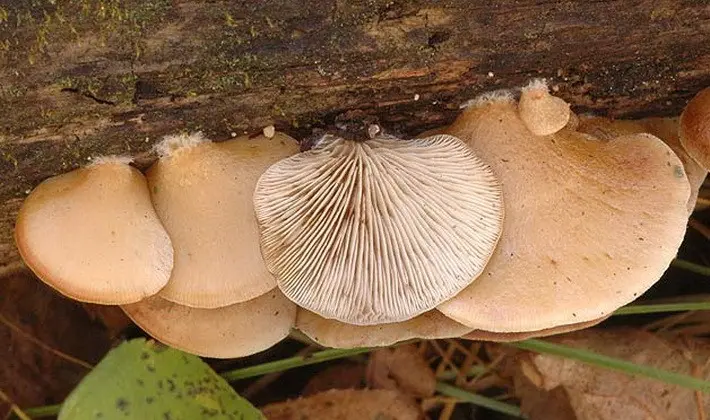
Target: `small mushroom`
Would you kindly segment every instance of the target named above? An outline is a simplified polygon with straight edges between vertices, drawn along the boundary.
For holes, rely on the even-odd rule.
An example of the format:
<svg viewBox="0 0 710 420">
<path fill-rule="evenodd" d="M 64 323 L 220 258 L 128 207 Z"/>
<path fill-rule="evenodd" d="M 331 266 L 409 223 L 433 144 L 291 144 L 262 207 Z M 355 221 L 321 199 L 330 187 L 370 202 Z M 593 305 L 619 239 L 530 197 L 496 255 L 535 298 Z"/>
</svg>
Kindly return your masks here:
<svg viewBox="0 0 710 420">
<path fill-rule="evenodd" d="M 276 289 L 251 300 L 215 309 L 192 308 L 170 302 L 157 295 L 137 303 L 121 306 L 125 313 L 139 326 L 159 341 L 184 351 L 206 357 L 223 358 L 243 357 L 265 350 L 285 338 L 289 333 L 294 324 L 296 315 L 296 306 L 286 298 Z"/>
<path fill-rule="evenodd" d="M 276 286 L 276 282 L 263 263 L 259 246 L 259 231 L 254 214 L 252 197 L 257 180 L 270 165 L 298 151 L 297 141 L 279 133 L 269 139 L 262 136 L 251 138 L 239 138 L 219 143 L 210 142 L 199 134 L 168 136 L 157 148 L 161 157 L 146 173 L 156 211 L 171 237 L 175 251 L 175 261 L 171 279 L 159 295 L 165 299 L 189 307 L 216 308 L 250 300 L 267 292 Z"/>
<path fill-rule="evenodd" d="M 146 181 L 142 174 L 123 159 L 106 158 L 96 160 L 94 164 L 46 180 L 37 186 L 25 200 L 18 215 L 15 228 L 15 240 L 22 258 L 41 280 L 64 295 L 80 301 L 103 304 L 120 304 L 136 302 L 159 291 L 168 281 L 173 263 L 173 250 L 169 237 L 157 216 L 151 203 Z"/>
<path fill-rule="evenodd" d="M 286 296 L 299 305 L 324 317 L 356 325 L 368 325 L 408 320 L 427 311 L 462 290 L 480 274 L 494 249 L 500 235 L 503 217 L 500 185 L 487 166 L 455 137 L 443 135 L 405 141 L 383 136 L 366 141 L 351 141 L 326 134 L 311 150 L 283 160 L 269 168 L 259 180 L 254 197 L 256 213 L 261 229 L 263 255 L 269 269 L 276 276 L 279 286 Z"/>
<path fill-rule="evenodd" d="M 680 118 L 680 140 L 682 144 L 692 158 L 707 170 L 710 170 L 710 86 L 697 94 L 688 104 L 684 110 Z"/>
<path fill-rule="evenodd" d="M 651 134 L 637 134 L 619 137 L 606 141 L 565 128 L 549 136 L 534 136 L 521 119 L 515 101 L 503 99 L 478 102 L 460 115 L 447 132 L 462 139 L 489 164 L 502 182 L 505 205 L 504 233 L 484 272 L 477 281 L 437 308 L 446 316 L 475 329 L 498 333 L 535 331 L 598 319 L 636 298 L 658 280 L 675 256 L 685 233 L 690 187 L 681 162 L 668 146 Z"/>
<path fill-rule="evenodd" d="M 707 174 L 707 170 L 698 164 L 688 153 L 680 142 L 679 133 L 679 118 L 647 118 L 639 120 L 615 120 L 601 117 L 582 115 L 579 119 L 579 124 L 577 131 L 587 133 L 608 141 L 620 136 L 641 133 L 649 133 L 663 140 L 675 153 L 681 161 L 690 184 L 690 196 L 687 204 L 688 214 L 693 213 L 700 189 Z"/>
<path fill-rule="evenodd" d="M 473 331 L 472 329 L 456 322 L 445 316 L 436 310 L 426 312 L 409 320 L 400 322 L 365 326 L 353 325 L 330 319 L 326 319 L 312 312 L 299 308 L 296 324 L 297 328 L 317 343 L 326 347 L 341 348 L 374 347 L 387 346 L 413 338 L 434 339 L 460 337 Z"/>
<path fill-rule="evenodd" d="M 534 80 L 527 86 L 522 89 L 518 106 L 520 118 L 531 132 L 538 136 L 544 136 L 552 134 L 560 130 L 567 125 L 570 119 L 570 106 L 563 99 L 553 96 L 549 93 L 547 85 L 544 80 Z"/>
</svg>

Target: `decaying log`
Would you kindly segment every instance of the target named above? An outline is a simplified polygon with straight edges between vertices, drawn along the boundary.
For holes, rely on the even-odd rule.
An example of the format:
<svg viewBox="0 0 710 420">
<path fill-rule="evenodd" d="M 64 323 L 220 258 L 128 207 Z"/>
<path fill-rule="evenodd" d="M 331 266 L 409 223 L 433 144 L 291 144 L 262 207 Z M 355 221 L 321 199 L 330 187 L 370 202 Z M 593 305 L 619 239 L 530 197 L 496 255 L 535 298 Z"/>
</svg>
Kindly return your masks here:
<svg viewBox="0 0 710 420">
<path fill-rule="evenodd" d="M 11 237 L 15 213 L 25 194 L 44 178 L 76 168 L 97 155 L 126 154 L 137 156 L 142 166 L 151 162 L 150 146 L 164 134 L 181 130 L 201 130 L 218 141 L 243 132 L 253 133 L 270 124 L 298 138 L 335 122 L 373 118 L 387 128 L 408 135 L 452 121 L 461 103 L 483 91 L 518 86 L 533 76 L 550 78 L 559 95 L 572 103 L 576 109 L 616 116 L 667 115 L 677 113 L 693 94 L 710 83 L 710 7 L 705 0 L 563 1 L 502 0 L 497 2 L 397 0 L 244 0 L 240 1 L 126 0 L 64 0 L 31 2 L 0 0 L 0 251 L 0 268 L 19 262 Z"/>
</svg>

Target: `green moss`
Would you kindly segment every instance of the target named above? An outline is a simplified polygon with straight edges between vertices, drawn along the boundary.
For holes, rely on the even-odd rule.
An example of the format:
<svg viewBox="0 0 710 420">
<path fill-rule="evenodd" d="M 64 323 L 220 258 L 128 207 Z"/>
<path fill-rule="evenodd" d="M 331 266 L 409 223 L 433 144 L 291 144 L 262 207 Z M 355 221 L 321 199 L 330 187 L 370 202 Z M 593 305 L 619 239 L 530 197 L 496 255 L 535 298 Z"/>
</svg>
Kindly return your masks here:
<svg viewBox="0 0 710 420">
<path fill-rule="evenodd" d="M 3 150 L 2 154 L 3 160 L 13 165 L 16 170 L 18 167 L 18 160 L 9 152 L 4 152 Z"/>
<path fill-rule="evenodd" d="M 114 44 L 136 57 L 140 56 L 142 49 L 141 39 L 145 31 L 152 23 L 156 23 L 172 6 L 169 0 L 128 1 L 114 0 L 71 0 L 63 2 L 57 2 L 53 0 L 37 0 L 32 2 L 18 2 L 16 6 L 0 9 L 0 58 L 19 64 L 36 65 L 50 50 L 53 45 L 64 45 L 86 36 L 98 38 L 98 47 Z"/>
<path fill-rule="evenodd" d="M 4 86 L 0 86 L 0 98 L 4 100 L 10 100 L 21 97 L 29 90 L 25 85 L 9 84 Z"/>
</svg>

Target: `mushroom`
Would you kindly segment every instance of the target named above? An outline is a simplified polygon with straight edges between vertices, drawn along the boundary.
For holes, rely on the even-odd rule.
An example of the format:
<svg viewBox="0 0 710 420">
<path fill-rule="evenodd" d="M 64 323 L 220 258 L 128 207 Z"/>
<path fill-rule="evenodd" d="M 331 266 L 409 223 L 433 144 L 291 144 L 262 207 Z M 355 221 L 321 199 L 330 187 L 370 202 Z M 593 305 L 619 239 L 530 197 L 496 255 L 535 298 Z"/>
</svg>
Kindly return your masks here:
<svg viewBox="0 0 710 420">
<path fill-rule="evenodd" d="M 535 136 L 521 119 L 515 101 L 503 97 L 476 102 L 462 113 L 446 132 L 464 140 L 475 152 L 490 165 L 502 184 L 505 203 L 504 233 L 484 272 L 478 280 L 452 298 L 437 307 L 445 315 L 471 328 L 497 333 L 536 331 L 598 319 L 636 298 L 658 280 L 674 258 L 684 236 L 690 187 L 680 160 L 661 140 L 649 134 L 633 134 L 606 141 L 566 128 L 547 136 Z"/>
<path fill-rule="evenodd" d="M 431 310 L 406 321 L 374 325 L 353 325 L 330 319 L 327 319 L 307 310 L 299 309 L 296 324 L 297 328 L 317 343 L 326 347 L 341 348 L 374 347 L 387 346 L 413 338 L 434 339 L 460 337 L 473 331 L 472 329 L 456 322 L 445 316 L 437 310 Z"/>
<path fill-rule="evenodd" d="M 567 125 L 570 119 L 570 106 L 563 99 L 550 95 L 546 84 L 544 80 L 533 80 L 530 84 L 522 89 L 518 106 L 518 111 L 521 119 L 529 130 L 534 134 L 538 136 L 543 136 L 552 134 L 558 131 Z"/>
<path fill-rule="evenodd" d="M 691 157 L 699 164 L 707 170 L 710 170 L 710 87 L 708 87 L 698 93 L 688 104 L 684 110 L 680 118 L 680 141 Z"/>
<path fill-rule="evenodd" d="M 258 182 L 254 198 L 256 214 L 261 230 L 262 252 L 268 268 L 276 276 L 279 286 L 286 296 L 297 304 L 326 318 L 357 325 L 369 325 L 408 320 L 429 310 L 462 290 L 480 274 L 494 249 L 500 235 L 503 217 L 500 185 L 488 167 L 455 137 L 444 135 L 406 141 L 384 136 L 376 136 L 377 130 L 370 131 L 376 137 L 366 141 L 353 141 L 330 135 L 324 136 L 312 149 L 276 163 L 265 172 Z"/>
<path fill-rule="evenodd" d="M 154 296 L 140 302 L 122 306 L 123 311 L 138 325 L 156 339 L 175 348 L 205 357 L 223 358 L 242 357 L 262 351 L 276 344 L 288 335 L 294 324 L 297 308 L 276 289 L 251 300 L 215 309 L 192 308 L 170 302 L 159 296 Z"/>
<path fill-rule="evenodd" d="M 127 159 L 115 158 L 95 159 L 94 164 L 46 180 L 37 186 L 25 200 L 19 212 L 15 228 L 15 239 L 19 252 L 26 263 L 42 281 L 67 296 L 80 301 L 103 304 L 116 304 L 133 303 L 158 292 L 168 281 L 173 263 L 173 250 L 169 237 L 157 216 L 151 202 L 145 178 L 139 171 L 128 165 Z"/>
<path fill-rule="evenodd" d="M 257 179 L 272 163 L 298 152 L 297 141 L 279 133 L 269 139 L 263 136 L 252 138 L 239 138 L 219 143 L 210 142 L 199 134 L 168 136 L 156 147 L 161 158 L 146 172 L 155 209 L 171 237 L 175 251 L 174 268 L 168 284 L 159 294 L 165 299 L 186 306 L 204 308 L 216 308 L 250 300 L 267 292 L 276 286 L 276 282 L 263 263 L 259 246 L 259 232 L 254 214 L 252 198 Z"/>
<path fill-rule="evenodd" d="M 679 131 L 679 118 L 647 118 L 639 120 L 616 120 L 607 118 L 585 115 L 581 115 L 579 119 L 578 131 L 590 134 L 607 141 L 619 136 L 640 133 L 649 133 L 663 140 L 675 153 L 681 161 L 690 184 L 690 196 L 687 204 L 688 214 L 693 213 L 700 189 L 707 174 L 707 170 L 698 164 L 688 153 L 680 142 Z M 710 119 L 710 110 L 708 113 Z"/>
</svg>

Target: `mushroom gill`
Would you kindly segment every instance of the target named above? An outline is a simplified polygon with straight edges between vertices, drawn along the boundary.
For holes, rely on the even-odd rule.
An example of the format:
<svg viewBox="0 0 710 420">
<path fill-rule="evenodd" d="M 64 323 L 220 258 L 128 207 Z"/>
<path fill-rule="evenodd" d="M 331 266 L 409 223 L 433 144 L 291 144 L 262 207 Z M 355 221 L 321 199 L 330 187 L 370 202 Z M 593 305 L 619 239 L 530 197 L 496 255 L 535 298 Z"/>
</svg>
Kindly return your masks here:
<svg viewBox="0 0 710 420">
<path fill-rule="evenodd" d="M 276 277 L 279 286 L 286 296 L 299 305 L 324 317 L 358 325 L 368 325 L 408 320 L 419 315 L 458 293 L 480 274 L 494 249 L 500 235 L 503 217 L 500 185 L 487 166 L 459 140 L 452 136 L 442 135 L 406 141 L 383 136 L 360 142 L 327 135 L 310 150 L 280 161 L 267 170 L 258 182 L 254 198 L 256 214 L 261 230 L 262 252 L 268 268 Z"/>
</svg>

